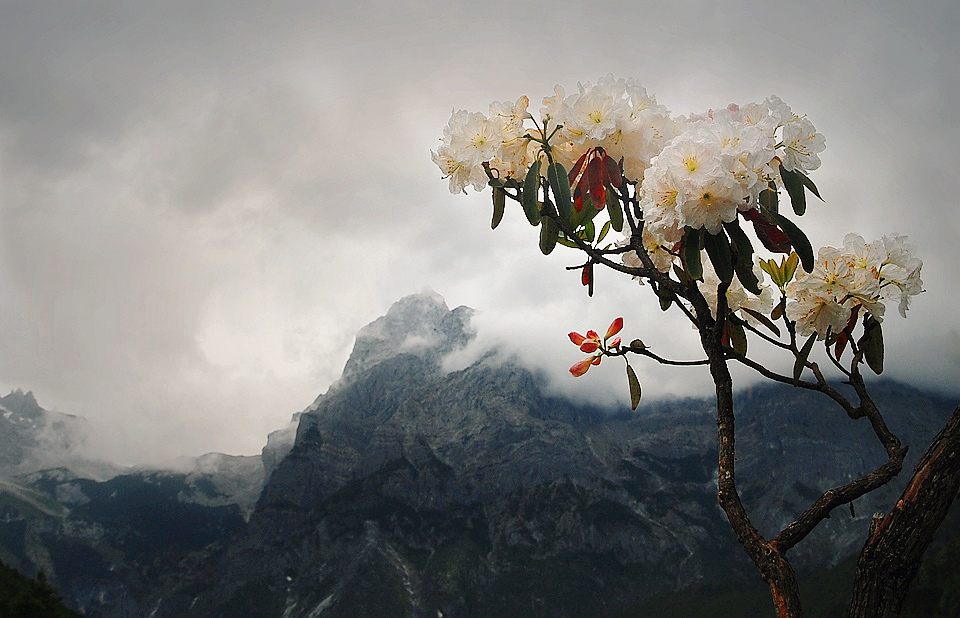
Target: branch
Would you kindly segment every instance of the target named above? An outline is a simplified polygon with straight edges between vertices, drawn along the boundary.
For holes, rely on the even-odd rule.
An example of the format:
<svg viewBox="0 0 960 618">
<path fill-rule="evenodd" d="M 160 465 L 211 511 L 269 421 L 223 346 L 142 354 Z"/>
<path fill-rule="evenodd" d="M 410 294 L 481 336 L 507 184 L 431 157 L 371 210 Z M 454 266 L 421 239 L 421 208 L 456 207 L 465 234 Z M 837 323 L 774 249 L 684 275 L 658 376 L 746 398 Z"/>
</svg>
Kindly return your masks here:
<svg viewBox="0 0 960 618">
<path fill-rule="evenodd" d="M 647 347 L 641 350 L 629 347 L 620 349 L 619 353 L 609 354 L 611 356 L 624 356 L 628 353 L 632 353 L 648 357 L 663 365 L 682 366 L 698 366 L 709 365 L 709 359 L 705 359 L 689 361 L 677 361 L 664 358 L 652 352 Z"/>
<path fill-rule="evenodd" d="M 901 449 L 873 472 L 865 476 L 838 487 L 826 491 L 796 520 L 783 529 L 773 540 L 780 550 L 785 552 L 801 541 L 824 519 L 828 518 L 830 513 L 834 508 L 851 502 L 890 482 L 901 471 L 906 449 Z"/>
<path fill-rule="evenodd" d="M 812 382 L 801 380 L 795 380 L 791 377 L 785 376 L 768 369 L 759 363 L 728 348 L 725 351 L 727 356 L 756 371 L 770 380 L 822 393 L 828 396 L 844 409 L 850 418 L 857 419 L 863 416 L 860 410 L 838 391 L 825 382 Z"/>
</svg>

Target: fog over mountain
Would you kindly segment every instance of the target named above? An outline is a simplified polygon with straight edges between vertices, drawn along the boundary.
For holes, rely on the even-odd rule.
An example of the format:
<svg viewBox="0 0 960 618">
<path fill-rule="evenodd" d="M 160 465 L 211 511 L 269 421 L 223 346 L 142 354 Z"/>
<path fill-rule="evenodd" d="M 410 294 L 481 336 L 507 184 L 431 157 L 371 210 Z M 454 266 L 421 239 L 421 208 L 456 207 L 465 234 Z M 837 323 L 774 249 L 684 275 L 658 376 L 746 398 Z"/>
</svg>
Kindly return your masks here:
<svg viewBox="0 0 960 618">
<path fill-rule="evenodd" d="M 593 3 L 589 12 L 570 0 L 534 4 L 421 0 L 414 2 L 230 2 L 93 2 L 76 3 L 0 2 L 0 387 L 32 390 L 43 407 L 85 417 L 96 428 L 97 452 L 129 464 L 216 451 L 256 455 L 266 434 L 282 425 L 339 377 L 358 329 L 386 312 L 395 299 L 430 285 L 451 303 L 475 308 L 478 338 L 501 341 L 564 392 L 612 405 L 623 398 L 619 375 L 572 381 L 564 373 L 576 356 L 564 337 L 567 331 L 601 327 L 622 314 L 630 333 L 676 359 L 696 355 L 696 341 L 682 320 L 663 315 L 648 291 L 600 272 L 594 299 L 587 299 L 575 273 L 563 270 L 581 258 L 562 249 L 544 259 L 520 210 L 511 208 L 497 232 L 490 232 L 490 195 L 451 196 L 430 156 L 453 109 L 486 111 L 489 103 L 529 96 L 534 111 L 558 83 L 570 91 L 607 73 L 635 78 L 677 115 L 780 96 L 827 137 L 822 167 L 813 176 L 826 202 L 811 203 L 803 224 L 815 246 L 838 245 L 849 230 L 871 239 L 894 231 L 909 235 L 925 263 L 925 288 L 904 321 L 892 311 L 885 326 L 889 377 L 957 392 L 960 351 L 960 289 L 956 284 L 960 221 L 951 178 L 960 164 L 954 107 L 960 96 L 960 9 L 954 0 L 777 3 L 750 1 L 731 6 L 701 0 Z M 699 375 L 644 363 L 637 366 L 649 397 L 706 394 L 710 383 Z"/>
</svg>

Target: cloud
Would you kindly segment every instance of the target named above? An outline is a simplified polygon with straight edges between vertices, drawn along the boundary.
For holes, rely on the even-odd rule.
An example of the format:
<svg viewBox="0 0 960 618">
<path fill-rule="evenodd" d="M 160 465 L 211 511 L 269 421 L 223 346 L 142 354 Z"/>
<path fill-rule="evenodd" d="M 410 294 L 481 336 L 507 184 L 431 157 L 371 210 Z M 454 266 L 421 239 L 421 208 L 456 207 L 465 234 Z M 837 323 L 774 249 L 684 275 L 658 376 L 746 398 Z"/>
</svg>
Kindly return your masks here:
<svg viewBox="0 0 960 618">
<path fill-rule="evenodd" d="M 958 97 L 956 6 L 945 0 L 914 5 L 817 2 L 800 5 L 748 4 L 736 10 L 706 2 L 594 3 L 588 20 L 574 2 L 533 5 L 419 1 L 407 3 L 229 3 L 90 3 L 62 6 L 29 3 L 0 8 L 0 384 L 35 390 L 42 403 L 101 423 L 119 458 L 162 457 L 213 450 L 256 453 L 266 433 L 306 406 L 340 374 L 356 332 L 404 295 L 430 285 L 452 304 L 475 307 L 483 336 L 511 342 L 523 359 L 547 373 L 558 392 L 619 402 L 626 385 L 615 362 L 574 381 L 565 370 L 578 356 L 564 336 L 570 330 L 601 327 L 623 314 L 629 332 L 675 358 L 697 355 L 689 327 L 661 313 L 646 290 L 601 272 L 596 297 L 588 300 L 571 271 L 575 254 L 538 255 L 534 230 L 513 210 L 496 232 L 489 232 L 490 195 L 450 196 L 428 156 L 453 108 L 485 110 L 489 102 L 529 95 L 535 108 L 559 81 L 569 89 L 608 72 L 638 78 L 677 114 L 780 95 L 828 136 L 823 168 L 814 176 L 827 202 L 812 205 L 804 223 L 815 245 L 839 244 L 847 230 L 872 238 L 898 230 L 919 244 L 927 292 L 916 300 L 907 321 L 893 315 L 885 325 L 893 375 L 956 391 L 956 367 L 928 359 L 949 357 L 960 295 L 952 266 L 960 260 L 954 236 L 960 225 L 949 178 L 958 165 L 953 103 Z M 672 371 L 638 364 L 645 395 L 709 390 L 701 371 Z"/>
</svg>

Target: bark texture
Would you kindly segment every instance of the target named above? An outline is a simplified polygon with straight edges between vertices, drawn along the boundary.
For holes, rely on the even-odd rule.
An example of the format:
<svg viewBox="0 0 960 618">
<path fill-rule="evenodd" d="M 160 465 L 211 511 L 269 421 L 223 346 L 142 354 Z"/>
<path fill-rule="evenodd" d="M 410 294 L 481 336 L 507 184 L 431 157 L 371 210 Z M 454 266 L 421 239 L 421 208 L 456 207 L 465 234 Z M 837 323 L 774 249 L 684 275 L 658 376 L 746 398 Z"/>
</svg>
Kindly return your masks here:
<svg viewBox="0 0 960 618">
<path fill-rule="evenodd" d="M 914 474 L 898 502 L 886 516 L 875 519 L 858 561 L 849 615 L 853 618 L 892 618 L 899 615 L 910 584 L 918 570 L 922 556 L 957 496 L 960 485 L 960 407 L 958 407 L 944 428 L 935 439 L 915 469 Z"/>
</svg>

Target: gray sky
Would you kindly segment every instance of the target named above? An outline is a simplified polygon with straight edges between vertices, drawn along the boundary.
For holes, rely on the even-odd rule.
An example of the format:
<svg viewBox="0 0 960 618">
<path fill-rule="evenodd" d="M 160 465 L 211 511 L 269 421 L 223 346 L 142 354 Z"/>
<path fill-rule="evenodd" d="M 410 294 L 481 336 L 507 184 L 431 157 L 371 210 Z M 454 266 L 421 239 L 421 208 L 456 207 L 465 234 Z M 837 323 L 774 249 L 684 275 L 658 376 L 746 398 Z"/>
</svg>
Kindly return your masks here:
<svg viewBox="0 0 960 618">
<path fill-rule="evenodd" d="M 530 96 L 534 110 L 557 82 L 570 89 L 608 73 L 638 79 L 677 115 L 777 96 L 811 119 L 828 141 L 821 168 L 813 176 L 827 202 L 811 206 L 802 222 L 814 245 L 839 245 L 848 230 L 872 239 L 889 232 L 905 233 L 918 245 L 926 290 L 903 321 L 892 308 L 885 323 L 889 376 L 960 392 L 960 296 L 955 275 L 960 258 L 960 211 L 955 198 L 960 132 L 955 106 L 960 97 L 960 11 L 955 2 L 628 2 L 550 3 L 428 1 L 323 3 L 203 2 L 0 2 L 0 387 L 33 389 L 42 405 L 89 417 L 101 433 L 101 452 L 131 462 L 211 451 L 257 453 L 267 434 L 307 405 L 339 375 L 357 329 L 383 313 L 397 298 L 429 286 L 455 305 L 476 307 L 482 342 L 504 341 L 552 378 L 556 391 L 610 403 L 628 398 L 621 365 L 612 362 L 575 381 L 565 371 L 580 355 L 564 336 L 569 330 L 603 329 L 617 314 L 626 317 L 626 338 L 640 337 L 665 355 L 688 359 L 697 353 L 690 328 L 660 312 L 648 290 L 600 272 L 596 297 L 588 300 L 575 275 L 562 269 L 578 257 L 561 249 L 546 259 L 536 249 L 536 234 L 514 210 L 496 232 L 489 231 L 489 195 L 452 196 L 429 157 L 453 108 L 485 112 L 490 101 Z M 636 363 L 646 396 L 708 392 L 707 376 Z"/>
</svg>

